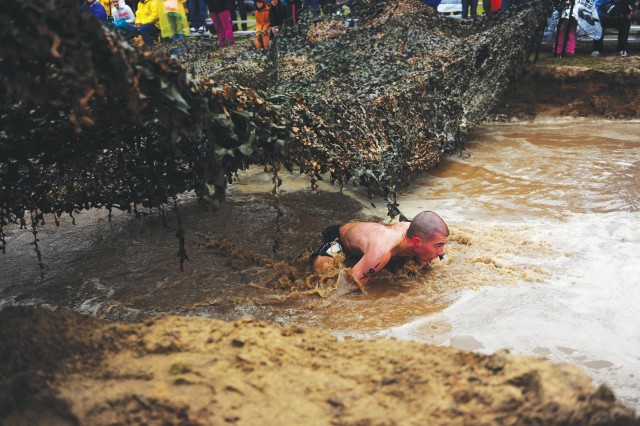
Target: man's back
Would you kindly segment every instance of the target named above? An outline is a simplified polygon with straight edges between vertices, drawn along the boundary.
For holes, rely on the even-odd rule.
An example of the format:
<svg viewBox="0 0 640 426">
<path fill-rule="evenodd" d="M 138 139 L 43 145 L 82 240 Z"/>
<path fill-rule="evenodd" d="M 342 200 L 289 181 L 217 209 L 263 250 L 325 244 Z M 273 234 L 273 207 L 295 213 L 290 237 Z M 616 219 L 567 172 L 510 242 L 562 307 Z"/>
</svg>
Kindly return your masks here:
<svg viewBox="0 0 640 426">
<path fill-rule="evenodd" d="M 357 279 L 360 285 L 366 283 L 370 277 L 381 269 L 394 257 L 407 255 L 406 238 L 406 232 L 410 223 L 403 222 L 386 226 L 378 223 L 366 222 L 354 222 L 341 226 L 340 231 L 340 240 L 346 251 L 355 254 L 362 254 L 361 258 L 351 271 L 353 278 Z"/>
<path fill-rule="evenodd" d="M 346 250 L 355 253 L 363 254 L 373 249 L 378 250 L 387 251 L 393 255 L 394 249 L 401 244 L 403 235 L 409 227 L 409 222 L 402 222 L 390 225 L 384 225 L 372 222 L 353 222 L 343 225 L 340 229 L 340 238 Z"/>
<path fill-rule="evenodd" d="M 323 232 L 323 239 L 321 248 L 312 254 L 311 260 L 314 271 L 318 272 L 332 267 L 336 264 L 332 254 L 343 250 L 349 254 L 360 255 L 360 259 L 348 273 L 349 277 L 364 291 L 363 285 L 375 274 L 387 265 L 392 258 L 405 257 L 414 258 L 421 266 L 427 266 L 433 259 L 444 256 L 444 247 L 448 240 L 449 231 L 444 221 L 436 213 L 429 211 L 422 211 L 410 222 L 402 222 L 386 226 L 378 223 L 370 222 L 353 222 L 342 225 L 337 232 L 337 226 L 332 226 Z"/>
</svg>

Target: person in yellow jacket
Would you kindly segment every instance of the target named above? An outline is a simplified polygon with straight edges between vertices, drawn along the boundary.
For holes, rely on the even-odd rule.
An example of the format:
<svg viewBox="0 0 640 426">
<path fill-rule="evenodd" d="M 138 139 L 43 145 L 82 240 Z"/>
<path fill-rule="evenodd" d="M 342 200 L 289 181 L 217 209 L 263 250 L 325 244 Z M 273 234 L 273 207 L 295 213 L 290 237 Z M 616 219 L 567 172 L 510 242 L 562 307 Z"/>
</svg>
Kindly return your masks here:
<svg viewBox="0 0 640 426">
<path fill-rule="evenodd" d="M 99 0 L 99 1 L 105 9 L 107 16 L 108 21 L 111 21 L 112 17 L 113 0 Z"/>
<path fill-rule="evenodd" d="M 256 34 L 255 43 L 257 50 L 267 50 L 269 46 L 270 27 L 269 12 L 269 7 L 264 0 L 255 0 L 255 19 L 256 23 L 255 30 Z"/>
<path fill-rule="evenodd" d="M 189 34 L 189 26 L 186 15 L 183 0 L 164 0 L 158 8 L 160 27 L 162 38 L 171 38 L 174 40 L 184 39 L 184 36 Z"/>
<path fill-rule="evenodd" d="M 163 6 L 158 0 L 141 0 L 138 6 L 136 14 L 135 24 L 146 45 L 149 47 L 154 47 L 160 33 L 159 10 L 157 10 Z"/>
</svg>

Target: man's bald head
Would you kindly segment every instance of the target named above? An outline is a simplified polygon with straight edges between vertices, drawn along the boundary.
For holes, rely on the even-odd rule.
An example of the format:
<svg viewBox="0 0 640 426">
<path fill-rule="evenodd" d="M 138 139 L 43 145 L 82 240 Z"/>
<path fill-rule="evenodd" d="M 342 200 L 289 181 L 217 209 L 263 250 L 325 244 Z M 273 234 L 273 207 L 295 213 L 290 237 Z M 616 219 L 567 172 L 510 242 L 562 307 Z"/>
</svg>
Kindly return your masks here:
<svg viewBox="0 0 640 426">
<path fill-rule="evenodd" d="M 412 221 L 407 231 L 407 236 L 410 238 L 417 236 L 426 241 L 432 238 L 437 233 L 438 233 L 444 236 L 449 236 L 449 230 L 446 224 L 440 216 L 434 212 L 428 211 L 423 211 L 416 216 Z"/>
</svg>

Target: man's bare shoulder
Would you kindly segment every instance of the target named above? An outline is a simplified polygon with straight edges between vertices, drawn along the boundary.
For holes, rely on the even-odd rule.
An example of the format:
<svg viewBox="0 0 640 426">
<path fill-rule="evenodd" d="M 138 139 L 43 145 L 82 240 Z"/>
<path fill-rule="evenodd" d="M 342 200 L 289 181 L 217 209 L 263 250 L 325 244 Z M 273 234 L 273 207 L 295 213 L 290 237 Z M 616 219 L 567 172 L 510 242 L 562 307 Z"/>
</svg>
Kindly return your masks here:
<svg viewBox="0 0 640 426">
<path fill-rule="evenodd" d="M 345 243 L 347 248 L 361 251 L 363 253 L 371 249 L 375 249 L 381 251 L 389 251 L 401 241 L 403 233 L 406 229 L 406 225 L 400 224 L 386 225 L 374 222 L 352 222 L 342 226 L 340 231 L 341 239 Z"/>
<path fill-rule="evenodd" d="M 396 223 L 388 225 L 388 227 L 394 230 L 400 231 L 402 232 L 407 231 L 410 225 L 410 222 L 399 222 L 397 223 Z"/>
<path fill-rule="evenodd" d="M 343 225 L 340 229 L 346 232 L 354 230 L 360 231 L 363 230 L 368 230 L 377 229 L 382 230 L 387 227 L 382 224 L 374 222 L 350 222 Z"/>
</svg>

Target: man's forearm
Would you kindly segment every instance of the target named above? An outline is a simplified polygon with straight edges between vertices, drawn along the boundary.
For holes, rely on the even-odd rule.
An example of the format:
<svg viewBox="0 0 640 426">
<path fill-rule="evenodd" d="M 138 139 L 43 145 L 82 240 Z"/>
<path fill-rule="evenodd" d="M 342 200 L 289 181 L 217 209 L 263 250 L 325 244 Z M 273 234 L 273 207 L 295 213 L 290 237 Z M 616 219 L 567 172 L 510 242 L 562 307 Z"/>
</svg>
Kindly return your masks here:
<svg viewBox="0 0 640 426">
<path fill-rule="evenodd" d="M 356 284 L 361 291 L 362 293 L 366 294 L 365 288 L 366 280 L 368 277 L 364 281 L 360 280 L 356 275 L 355 276 L 352 269 L 349 269 L 347 273 L 349 278 Z"/>
</svg>

